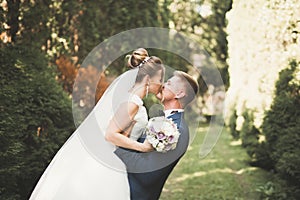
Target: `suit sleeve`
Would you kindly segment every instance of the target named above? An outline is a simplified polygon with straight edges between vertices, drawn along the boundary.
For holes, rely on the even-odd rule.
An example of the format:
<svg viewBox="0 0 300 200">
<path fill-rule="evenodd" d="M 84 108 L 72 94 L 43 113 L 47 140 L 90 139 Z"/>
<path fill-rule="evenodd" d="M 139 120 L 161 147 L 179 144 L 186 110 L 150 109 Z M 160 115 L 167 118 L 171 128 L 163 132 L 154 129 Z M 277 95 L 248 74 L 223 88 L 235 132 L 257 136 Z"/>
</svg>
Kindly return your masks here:
<svg viewBox="0 0 300 200">
<path fill-rule="evenodd" d="M 179 131 L 181 134 L 176 149 L 170 151 L 165 153 L 162 153 L 155 151 L 147 153 L 143 153 L 129 150 L 127 149 L 121 148 L 117 148 L 115 152 L 116 155 L 123 161 L 127 168 L 127 172 L 137 173 L 154 171 L 155 170 L 160 169 L 172 163 L 182 156 L 185 152 L 187 148 L 189 140 L 189 136 L 188 129 L 185 127 L 181 127 L 180 126 Z"/>
</svg>

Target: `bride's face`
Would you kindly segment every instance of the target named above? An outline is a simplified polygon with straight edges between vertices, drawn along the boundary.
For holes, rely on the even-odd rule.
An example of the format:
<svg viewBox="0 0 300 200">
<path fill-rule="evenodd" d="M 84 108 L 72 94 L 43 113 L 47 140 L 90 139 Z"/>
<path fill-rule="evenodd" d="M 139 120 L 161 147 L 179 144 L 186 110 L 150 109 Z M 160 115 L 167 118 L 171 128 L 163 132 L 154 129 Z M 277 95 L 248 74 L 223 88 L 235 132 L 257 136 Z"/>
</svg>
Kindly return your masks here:
<svg viewBox="0 0 300 200">
<path fill-rule="evenodd" d="M 158 71 L 150 80 L 149 92 L 150 92 L 154 94 L 156 94 L 160 92 L 161 91 L 162 83 L 163 83 L 162 70 Z"/>
</svg>

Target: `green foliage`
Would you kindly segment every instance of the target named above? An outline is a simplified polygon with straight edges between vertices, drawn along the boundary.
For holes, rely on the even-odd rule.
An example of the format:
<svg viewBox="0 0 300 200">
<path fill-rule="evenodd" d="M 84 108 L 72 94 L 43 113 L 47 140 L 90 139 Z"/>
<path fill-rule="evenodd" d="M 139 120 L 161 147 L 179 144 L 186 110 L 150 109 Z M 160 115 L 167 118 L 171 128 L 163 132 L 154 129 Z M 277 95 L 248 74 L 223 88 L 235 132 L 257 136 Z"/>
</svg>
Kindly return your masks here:
<svg viewBox="0 0 300 200">
<path fill-rule="evenodd" d="M 237 124 L 236 126 L 237 115 L 236 111 L 235 109 L 231 116 L 228 123 L 228 126 L 231 134 L 234 139 L 239 139 L 240 137 L 240 132 L 237 130 L 236 129 Z"/>
<path fill-rule="evenodd" d="M 16 46 L 7 46 L 0 50 L 1 63 L 0 82 L 1 87 L 0 96 L 1 101 L 0 108 L 0 128 L 0 161 L 1 165 L 0 170 L 0 194 L 3 199 L 27 199 L 40 176 L 58 149 L 72 132 L 74 128 L 70 100 L 64 93 L 54 78 L 54 73 L 48 66 L 47 61 L 39 51 L 24 47 Z"/>
<path fill-rule="evenodd" d="M 240 132 L 240 136 L 242 141 L 242 146 L 247 149 L 246 150 L 248 154 L 251 158 L 255 157 L 255 152 L 259 144 L 258 140 L 259 138 L 259 130 L 255 127 L 253 123 L 254 119 L 253 114 L 251 111 L 245 111 L 243 114 L 244 122 Z"/>
<path fill-rule="evenodd" d="M 256 189 L 256 191 L 260 193 L 260 199 L 267 200 L 275 199 L 278 200 L 285 200 L 287 197 L 286 193 L 282 192 L 283 190 L 280 184 L 277 182 L 276 182 L 269 181 L 262 185 L 259 185 Z"/>
<path fill-rule="evenodd" d="M 26 45 L 40 49 L 42 48 L 48 56 L 54 60 L 56 58 L 62 54 L 70 54 L 75 52 L 75 46 L 78 45 L 78 40 L 76 37 L 78 23 L 77 22 L 77 18 L 79 14 L 79 2 L 73 1 L 58 0 L 46 1 L 23 1 L 18 0 L 14 1 L 7 1 L 7 9 L 0 10 L 0 19 L 11 28 L 5 30 L 7 35 L 11 37 L 12 43 Z M 5 7 L 5 3 L 3 3 L 3 7 Z"/>
<path fill-rule="evenodd" d="M 266 152 L 257 158 L 265 162 L 261 162 L 262 167 L 270 167 L 275 169 L 279 174 L 282 177 L 290 184 L 295 186 L 300 184 L 300 148 L 299 144 L 300 140 L 300 106 L 299 108 L 300 102 L 300 84 L 299 77 L 297 77 L 297 73 L 299 73 L 299 63 L 295 61 L 291 61 L 288 68 L 280 72 L 279 79 L 276 84 L 276 89 L 274 101 L 270 109 L 267 113 L 262 126 L 262 130 L 265 135 L 266 139 L 265 143 L 258 150 Z M 266 166 L 267 162 L 270 166 Z"/>
<path fill-rule="evenodd" d="M 208 53 L 213 56 L 217 65 L 220 69 L 220 70 L 225 86 L 229 86 L 228 64 L 227 64 L 226 60 L 228 57 L 227 38 L 227 33 L 225 32 L 225 28 L 227 25 L 227 21 L 225 16 L 227 12 L 231 9 L 232 4 L 232 0 L 227 0 L 225 1 L 219 0 L 217 1 L 211 1 L 212 12 L 215 14 L 209 16 L 209 17 L 203 21 L 208 24 L 207 26 L 203 26 L 203 30 L 206 34 L 202 42 L 206 44 Z"/>
<path fill-rule="evenodd" d="M 298 200 L 299 198 L 300 191 L 299 186 L 292 185 L 288 183 L 288 181 L 282 179 L 275 174 L 273 174 L 268 181 L 262 184 L 257 184 L 256 189 L 256 190 L 260 195 L 259 199 L 268 200 L 274 200 L 272 199 L 279 200 L 287 200 L 285 199 L 294 200 Z"/>
<path fill-rule="evenodd" d="M 250 167 L 247 162 L 249 158 L 247 154 L 243 148 L 235 142 L 233 142 L 228 129 L 223 129 L 223 130 L 217 143 L 211 152 L 204 158 L 199 158 L 199 149 L 201 146 L 206 133 L 209 127 L 206 125 L 200 127 L 192 143 L 187 152 L 174 169 L 166 183 L 160 199 L 163 200 L 181 200 L 183 199 L 192 200 L 258 200 L 259 198 L 260 192 L 256 191 L 257 187 L 272 179 L 272 174 L 257 167 Z"/>
<path fill-rule="evenodd" d="M 170 19 L 175 29 L 186 34 L 201 45 L 200 48 L 207 52 L 211 59 L 210 63 L 201 63 L 201 68 L 204 72 L 203 77 L 200 77 L 200 90 L 203 94 L 207 89 L 206 84 L 203 84 L 203 79 L 208 80 L 212 80 L 212 84 L 215 86 L 223 85 L 227 88 L 229 84 L 228 65 L 226 59 L 228 58 L 227 45 L 227 33 L 224 31 L 227 25 L 226 14 L 231 8 L 232 0 L 210 0 L 206 1 L 202 0 L 198 1 L 188 1 L 178 0 L 171 3 L 171 17 Z M 219 69 L 223 80 L 223 83 L 214 83 L 213 80 L 220 80 L 218 79 L 214 79 L 215 74 L 210 74 L 213 72 L 209 68 L 213 64 Z M 209 12 L 211 13 L 205 13 L 205 11 Z"/>
<path fill-rule="evenodd" d="M 224 78 L 220 79 L 220 75 L 221 71 L 211 67 L 212 66 L 207 67 L 205 66 L 201 68 L 201 76 L 200 76 L 198 81 L 200 85 L 199 92 L 202 95 L 204 95 L 208 89 L 208 85 L 212 85 L 216 87 L 223 86 L 225 83 Z"/>
<path fill-rule="evenodd" d="M 263 122 L 265 111 L 269 110 L 272 102 L 275 89 L 275 84 L 278 77 L 278 72 L 285 68 L 288 64 L 288 60 L 293 57 L 299 57 L 299 40 L 294 40 L 295 35 L 293 31 L 299 31 L 298 21 L 299 17 L 299 1 L 295 0 L 284 1 L 272 0 L 265 1 L 257 0 L 250 1 L 245 0 L 233 1 L 232 9 L 227 14 L 228 24 L 226 28 L 228 35 L 228 59 L 230 78 L 230 86 L 227 92 L 227 96 L 226 107 L 236 109 L 238 114 L 238 120 L 245 109 L 252 110 L 255 118 L 255 127 L 260 128 Z M 285 92 L 283 89 L 278 92 Z M 253 16 L 257 16 L 254 20 Z M 232 114 L 228 115 L 226 119 Z"/>
<path fill-rule="evenodd" d="M 155 0 L 147 1 L 148 2 L 131 0 L 125 1 L 105 1 L 101 0 L 89 1 L 74 1 L 62 0 L 40 1 L 21 1 L 8 1 L 8 9 L 0 10 L 0 18 L 12 28 L 6 30 L 9 36 L 11 35 L 15 43 L 33 46 L 37 48 L 42 48 L 50 58 L 54 59 L 63 54 L 67 54 L 79 57 L 79 64 L 83 60 L 94 47 L 109 37 L 129 29 L 144 27 L 168 27 L 169 17 L 168 5 L 171 3 L 167 1 L 159 2 Z M 126 43 L 125 37 L 123 42 Z"/>
<path fill-rule="evenodd" d="M 78 54 L 80 59 L 85 58 L 90 51 L 96 46 L 108 38 L 123 31 L 136 28 L 145 27 L 163 27 L 167 28 L 168 19 L 166 18 L 168 15 L 166 11 L 167 2 L 165 2 L 161 5 L 159 5 L 158 1 L 153 0 L 145 2 L 146 1 L 136 1 L 132 0 L 124 1 L 107 1 L 98 0 L 94 1 L 85 1 L 81 3 L 82 14 L 77 18 L 82 28 L 78 31 L 78 35 L 80 42 L 80 46 Z M 138 38 L 136 39 L 148 40 L 152 40 L 156 38 Z M 128 42 L 125 37 L 123 42 L 120 47 Z M 119 50 L 117 46 L 116 49 L 111 49 L 108 51 Z"/>
<path fill-rule="evenodd" d="M 261 132 L 263 137 L 259 137 L 261 142 L 254 151 L 253 163 L 266 169 L 275 171 L 289 183 L 290 187 L 299 185 L 299 115 L 299 64 L 295 62 L 290 63 L 291 66 L 281 72 L 278 80 L 278 72 L 285 68 L 288 64 L 290 58 L 299 58 L 299 40 L 293 40 L 293 31 L 300 28 L 296 26 L 299 16 L 299 1 L 294 0 L 288 1 L 279 1 L 275 0 L 263 1 L 256 0 L 252 1 L 241 0 L 243 1 L 234 1 L 232 12 L 228 13 L 228 17 L 229 23 L 227 28 L 229 45 L 228 44 L 229 55 L 230 87 L 227 93 L 227 97 L 232 99 L 228 102 L 228 107 L 236 109 L 238 113 L 242 113 L 246 110 L 253 111 L 255 125 Z M 244 127 L 249 127 L 249 123 L 246 119 Z M 259 16 L 254 21 L 252 16 Z M 255 141 L 254 135 L 251 141 Z M 281 46 L 284 48 L 277 48 Z"/>
</svg>

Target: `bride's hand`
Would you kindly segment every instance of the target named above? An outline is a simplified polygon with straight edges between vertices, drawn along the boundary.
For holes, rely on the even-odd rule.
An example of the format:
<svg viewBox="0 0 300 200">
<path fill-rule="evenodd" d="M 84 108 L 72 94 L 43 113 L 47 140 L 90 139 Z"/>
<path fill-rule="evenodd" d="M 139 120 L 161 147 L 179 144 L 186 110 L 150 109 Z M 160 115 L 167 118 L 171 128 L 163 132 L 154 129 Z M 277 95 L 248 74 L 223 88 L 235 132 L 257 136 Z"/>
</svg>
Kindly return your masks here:
<svg viewBox="0 0 300 200">
<path fill-rule="evenodd" d="M 141 145 L 141 152 L 150 152 L 154 150 L 153 146 L 149 143 L 147 139 L 142 143 L 140 143 Z"/>
</svg>

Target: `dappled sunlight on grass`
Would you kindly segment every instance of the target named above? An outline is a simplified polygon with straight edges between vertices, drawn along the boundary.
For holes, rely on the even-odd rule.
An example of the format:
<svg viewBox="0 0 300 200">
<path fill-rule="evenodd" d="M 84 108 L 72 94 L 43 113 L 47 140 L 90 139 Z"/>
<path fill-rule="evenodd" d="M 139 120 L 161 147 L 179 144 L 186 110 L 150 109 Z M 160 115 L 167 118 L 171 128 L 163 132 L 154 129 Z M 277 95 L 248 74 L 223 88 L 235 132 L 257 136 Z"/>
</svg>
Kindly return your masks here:
<svg viewBox="0 0 300 200">
<path fill-rule="evenodd" d="M 248 172 L 258 170 L 258 168 L 256 167 L 246 167 L 248 168 L 244 168 L 242 169 L 237 171 L 236 174 L 243 174 L 244 172 Z"/>
<path fill-rule="evenodd" d="M 218 162 L 217 159 L 204 159 L 204 160 L 200 162 L 204 163 L 213 163 Z"/>
<path fill-rule="evenodd" d="M 174 179 L 172 182 L 175 183 L 179 182 L 184 181 L 187 179 L 192 178 L 199 177 L 207 174 L 207 172 L 196 172 L 192 174 L 183 174 L 179 177 Z"/>
<path fill-rule="evenodd" d="M 213 199 L 258 199 L 258 194 L 256 190 L 257 185 L 266 182 L 267 176 L 266 172 L 258 168 L 252 167 L 248 165 L 248 157 L 246 152 L 240 145 L 238 141 L 233 141 L 229 133 L 224 129 L 216 145 L 206 157 L 202 158 L 199 155 L 199 150 L 207 131 L 208 127 L 200 127 L 192 144 L 184 156 L 179 162 L 169 177 L 165 185 L 160 200 L 173 199 L 204 199 L 208 200 Z"/>
<path fill-rule="evenodd" d="M 204 127 L 198 127 L 197 129 L 198 133 L 206 133 L 208 127 L 206 126 Z"/>
<path fill-rule="evenodd" d="M 229 143 L 231 144 L 229 145 L 234 146 L 239 146 L 243 143 L 242 142 L 241 140 L 235 140 Z"/>
<path fill-rule="evenodd" d="M 239 170 L 234 170 L 230 168 L 216 169 L 215 169 L 208 171 L 207 175 L 208 174 L 215 173 L 230 173 L 239 175 L 245 173 L 243 172 L 248 172 L 257 170 L 259 168 L 253 167 L 245 167 L 247 168 L 243 168 Z"/>
<path fill-rule="evenodd" d="M 179 177 L 173 179 L 172 182 L 173 183 L 175 183 L 198 177 L 204 176 L 209 174 L 218 173 L 227 173 L 239 175 L 243 174 L 245 172 L 254 171 L 258 169 L 259 168 L 252 167 L 249 167 L 238 170 L 234 170 L 230 168 L 218 168 L 207 171 L 201 171 L 195 172 L 191 174 L 183 174 Z"/>
<path fill-rule="evenodd" d="M 229 168 L 225 168 L 221 169 L 214 169 L 209 171 L 208 173 L 211 173 L 209 174 L 214 173 L 235 173 L 235 171 Z"/>
</svg>

